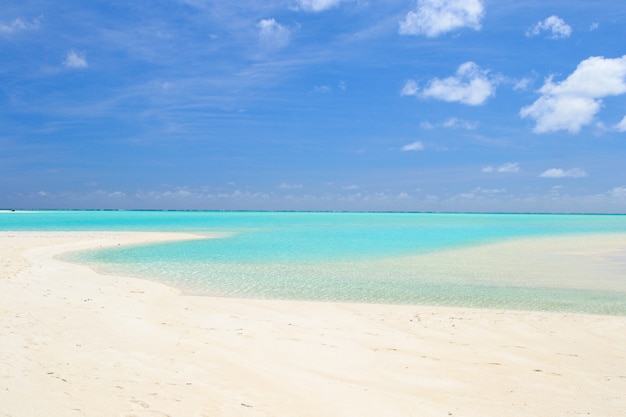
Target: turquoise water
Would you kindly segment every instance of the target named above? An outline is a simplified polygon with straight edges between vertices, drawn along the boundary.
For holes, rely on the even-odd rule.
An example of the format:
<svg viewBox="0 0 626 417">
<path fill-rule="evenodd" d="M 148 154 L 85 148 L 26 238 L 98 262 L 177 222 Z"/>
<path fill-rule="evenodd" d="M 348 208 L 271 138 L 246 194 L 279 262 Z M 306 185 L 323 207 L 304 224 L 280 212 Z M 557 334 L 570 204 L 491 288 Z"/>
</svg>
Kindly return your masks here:
<svg viewBox="0 0 626 417">
<path fill-rule="evenodd" d="M 519 237 L 593 233 L 626 233 L 626 216 L 614 215 L 466 214 L 420 213 L 318 213 L 286 212 L 173 212 L 151 211 L 41 211 L 0 214 L 0 230 L 112 230 L 188 232 L 209 235 L 219 234 L 220 238 L 117 248 L 73 254 L 67 259 L 92 265 L 101 272 L 127 274 L 159 280 L 197 294 L 244 297 L 440 305 L 566 311 L 626 315 L 626 281 L 622 291 L 609 291 L 521 286 L 505 280 L 489 283 L 472 281 L 469 276 L 448 276 L 441 272 L 392 262 L 399 257 L 430 253 L 450 248 L 465 247 Z"/>
</svg>

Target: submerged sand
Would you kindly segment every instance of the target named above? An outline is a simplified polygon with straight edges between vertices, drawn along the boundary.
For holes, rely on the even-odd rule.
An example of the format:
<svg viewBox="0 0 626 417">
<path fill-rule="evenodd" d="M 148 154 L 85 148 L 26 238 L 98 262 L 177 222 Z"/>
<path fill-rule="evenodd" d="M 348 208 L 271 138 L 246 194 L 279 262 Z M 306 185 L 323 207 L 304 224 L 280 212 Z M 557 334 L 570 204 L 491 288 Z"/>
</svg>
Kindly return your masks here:
<svg viewBox="0 0 626 417">
<path fill-rule="evenodd" d="M 378 416 L 626 416 L 626 317 L 431 307 L 230 299 L 190 296 L 158 283 L 128 277 L 99 275 L 87 267 L 59 261 L 55 256 L 68 251 L 162 240 L 195 238 L 184 234 L 93 232 L 0 232 L 0 416 L 275 416 Z M 570 238 L 557 241 L 525 240 L 475 250 L 515 259 L 507 244 L 524 253 L 524 264 L 536 271 L 549 270 L 552 276 L 584 269 L 609 286 L 606 273 L 619 274 L 625 237 L 598 236 L 576 243 Z M 555 257 L 545 255 L 548 248 L 575 262 L 555 263 Z M 480 254 L 454 251 L 465 260 Z"/>
</svg>

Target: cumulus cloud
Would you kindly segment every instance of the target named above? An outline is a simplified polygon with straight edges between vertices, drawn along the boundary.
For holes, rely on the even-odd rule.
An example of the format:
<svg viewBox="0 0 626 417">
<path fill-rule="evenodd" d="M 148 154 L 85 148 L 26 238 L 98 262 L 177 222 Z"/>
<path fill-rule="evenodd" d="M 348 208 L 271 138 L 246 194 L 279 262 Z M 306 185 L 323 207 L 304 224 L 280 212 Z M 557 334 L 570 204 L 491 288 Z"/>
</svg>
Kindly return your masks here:
<svg viewBox="0 0 626 417">
<path fill-rule="evenodd" d="M 403 151 L 420 151 L 424 149 L 424 144 L 420 141 L 415 141 L 415 142 L 405 145 L 400 149 Z"/>
<path fill-rule="evenodd" d="M 337 6 L 341 3 L 342 0 L 298 0 L 298 4 L 299 8 L 305 11 L 310 12 L 319 12 L 324 11 Z"/>
<path fill-rule="evenodd" d="M 615 130 L 622 132 L 626 132 L 626 116 L 624 116 L 624 117 L 619 123 L 614 126 Z"/>
<path fill-rule="evenodd" d="M 75 51 L 67 51 L 66 57 L 64 61 L 64 65 L 69 68 L 76 68 L 80 69 L 89 67 L 86 59 L 84 53 L 79 53 Z"/>
<path fill-rule="evenodd" d="M 0 34 L 11 34 L 19 31 L 26 30 L 37 30 L 40 26 L 41 16 L 29 22 L 24 20 L 20 18 L 15 18 L 12 22 L 8 23 L 0 23 Z"/>
<path fill-rule="evenodd" d="M 428 37 L 435 37 L 448 32 L 465 27 L 477 30 L 481 30 L 481 21 L 484 16 L 484 8 L 481 0 L 418 0 L 417 9 L 408 12 L 404 20 L 399 23 L 399 33 L 405 35 L 425 35 Z"/>
<path fill-rule="evenodd" d="M 487 166 L 482 169 L 482 172 L 489 173 L 495 172 L 500 173 L 516 173 L 520 171 L 519 163 L 514 163 L 508 162 L 498 166 L 500 167 Z"/>
<path fill-rule="evenodd" d="M 417 84 L 414 80 L 408 80 L 401 92 L 401 95 L 410 95 L 428 97 L 450 102 L 458 102 L 469 105 L 478 105 L 482 104 L 491 96 L 495 95 L 497 80 L 489 77 L 488 72 L 481 69 L 478 65 L 473 62 L 467 62 L 459 66 L 455 76 L 448 77 L 443 79 L 436 78 L 431 80 L 421 92 Z"/>
<path fill-rule="evenodd" d="M 568 76 L 564 81 L 555 83 L 551 76 L 539 90 L 542 95 L 532 105 L 524 107 L 520 110 L 521 117 L 534 119 L 536 123 L 534 130 L 537 134 L 561 130 L 578 133 L 582 127 L 591 123 L 602 106 L 602 98 L 626 93 L 626 54 L 620 58 L 591 57 L 581 62 L 573 73 Z"/>
<path fill-rule="evenodd" d="M 560 168 L 551 168 L 538 175 L 543 178 L 583 178 L 589 175 L 583 170 L 579 168 L 575 168 L 568 170 L 564 170 Z"/>
<path fill-rule="evenodd" d="M 542 21 L 538 22 L 526 31 L 526 36 L 530 37 L 539 35 L 543 32 L 548 32 L 551 39 L 560 39 L 567 38 L 571 35 L 572 31 L 571 27 L 565 23 L 565 21 L 557 16 L 554 15 L 549 17 Z"/>
<path fill-rule="evenodd" d="M 271 48 L 281 48 L 289 44 L 291 33 L 290 29 L 280 24 L 275 19 L 271 18 L 269 19 L 264 19 L 260 20 L 256 27 L 259 29 L 259 40 L 263 46 Z"/>
</svg>

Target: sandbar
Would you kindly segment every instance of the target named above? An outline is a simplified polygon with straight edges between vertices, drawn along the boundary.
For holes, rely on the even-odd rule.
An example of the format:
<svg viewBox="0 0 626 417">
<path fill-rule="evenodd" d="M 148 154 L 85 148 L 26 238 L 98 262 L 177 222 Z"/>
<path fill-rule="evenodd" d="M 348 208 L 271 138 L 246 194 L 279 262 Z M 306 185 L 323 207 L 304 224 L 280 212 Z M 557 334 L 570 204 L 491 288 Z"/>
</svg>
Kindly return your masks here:
<svg viewBox="0 0 626 417">
<path fill-rule="evenodd" d="M 0 232 L 0 417 L 75 416 L 270 416 L 274 417 L 335 416 L 373 417 L 434 416 L 486 417 L 491 416 L 626 416 L 626 317 L 560 313 L 418 306 L 240 299 L 186 295 L 161 283 L 129 277 L 102 275 L 85 266 L 60 261 L 56 256 L 69 251 L 177 239 L 199 238 L 186 234 L 123 232 Z M 619 239 L 613 242 L 597 237 L 586 242 L 585 252 L 598 262 L 584 265 L 601 276 L 608 256 L 611 260 L 625 251 Z M 536 242 L 525 246 L 524 259 L 540 270 L 541 251 L 531 249 Z"/>
</svg>

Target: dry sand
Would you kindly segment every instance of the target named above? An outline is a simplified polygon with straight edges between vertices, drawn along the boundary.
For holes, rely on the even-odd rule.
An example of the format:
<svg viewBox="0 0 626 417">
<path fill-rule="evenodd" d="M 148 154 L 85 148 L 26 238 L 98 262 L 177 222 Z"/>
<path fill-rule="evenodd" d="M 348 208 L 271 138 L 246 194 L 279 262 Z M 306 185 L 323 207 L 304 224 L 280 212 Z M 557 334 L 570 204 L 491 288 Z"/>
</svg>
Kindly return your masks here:
<svg viewBox="0 0 626 417">
<path fill-rule="evenodd" d="M 194 237 L 148 233 L 120 233 L 0 232 L 0 417 L 75 416 L 261 416 L 284 417 L 317 416 L 393 417 L 412 416 L 590 416 L 617 417 L 626 415 L 626 317 L 401 306 L 230 299 L 188 296 L 158 283 L 126 277 L 99 275 L 86 267 L 62 262 L 53 257 L 66 251 L 112 245 Z M 625 249 L 614 245 L 589 247 L 585 253 L 606 257 Z M 526 262 L 535 262 L 529 249 Z"/>
</svg>

